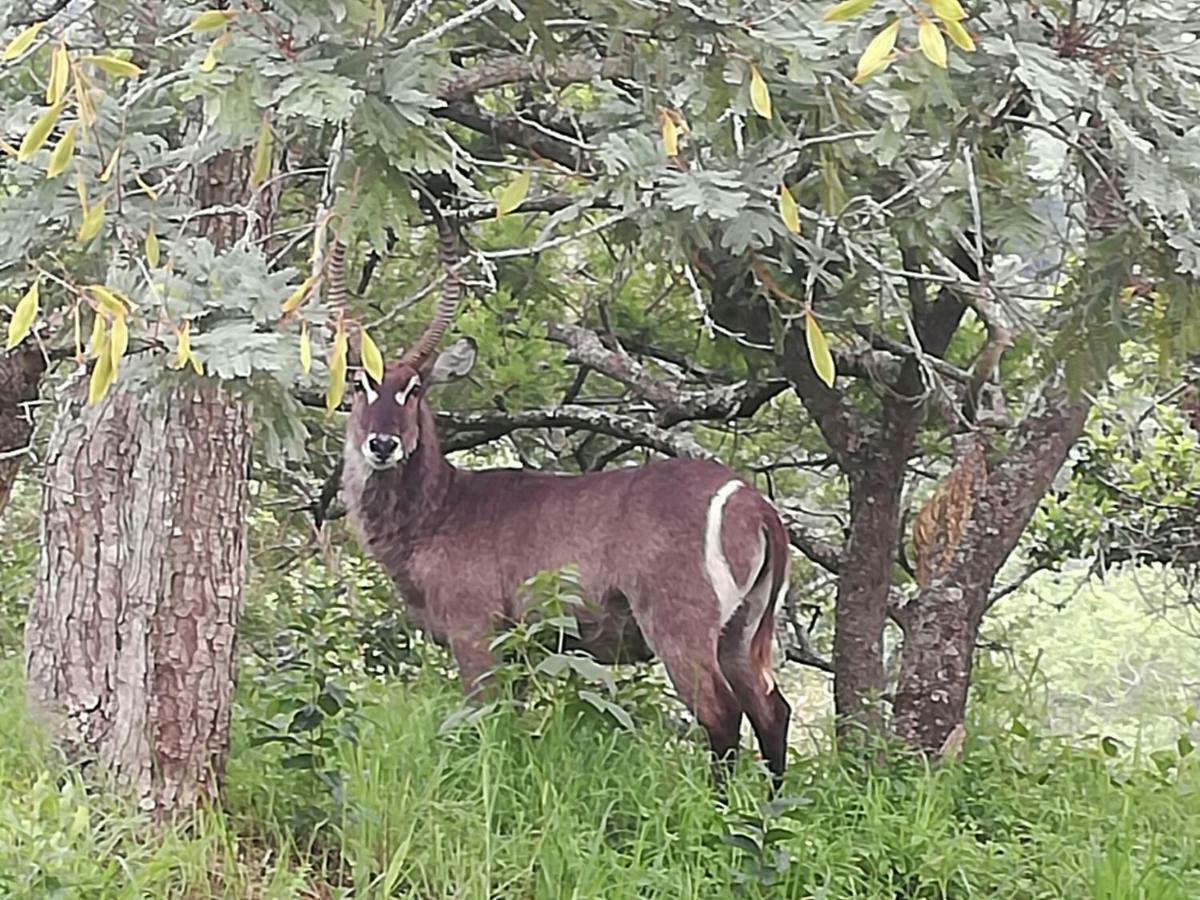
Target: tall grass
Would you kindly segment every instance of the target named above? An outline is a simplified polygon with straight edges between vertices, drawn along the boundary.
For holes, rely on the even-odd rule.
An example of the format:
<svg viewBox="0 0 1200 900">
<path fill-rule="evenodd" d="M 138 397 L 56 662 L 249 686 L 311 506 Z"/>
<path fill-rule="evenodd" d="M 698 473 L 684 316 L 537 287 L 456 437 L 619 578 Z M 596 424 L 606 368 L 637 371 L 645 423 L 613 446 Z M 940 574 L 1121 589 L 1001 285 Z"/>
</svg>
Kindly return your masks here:
<svg viewBox="0 0 1200 900">
<path fill-rule="evenodd" d="M 459 897 L 568 898 L 833 897 L 1192 898 L 1200 896 L 1200 775 L 1193 753 L 1157 764 L 1097 746 L 1081 749 L 1055 737 L 1009 731 L 1006 718 L 975 714 L 964 759 L 934 768 L 892 754 L 887 765 L 828 754 L 794 757 L 782 796 L 766 804 L 766 781 L 753 759 L 740 762 L 725 806 L 713 801 L 704 754 L 649 705 L 629 732 L 587 706 L 563 702 L 537 714 L 504 705 L 475 723 L 438 734 L 459 701 L 454 681 L 432 668 L 410 681 L 377 682 L 361 691 L 358 740 L 335 742 L 330 762 L 344 774 L 344 795 L 332 804 L 329 787 L 279 766 L 284 749 L 274 742 L 250 747 L 252 716 L 239 714 L 223 810 L 154 837 L 136 810 L 90 794 L 33 736 L 23 712 L 15 664 L 0 664 L 0 729 L 23 739 L 0 744 L 0 897 Z M 242 713 L 265 713 L 269 700 L 251 682 L 241 690 Z M 297 809 L 331 809 L 328 820 L 295 827 Z"/>
</svg>

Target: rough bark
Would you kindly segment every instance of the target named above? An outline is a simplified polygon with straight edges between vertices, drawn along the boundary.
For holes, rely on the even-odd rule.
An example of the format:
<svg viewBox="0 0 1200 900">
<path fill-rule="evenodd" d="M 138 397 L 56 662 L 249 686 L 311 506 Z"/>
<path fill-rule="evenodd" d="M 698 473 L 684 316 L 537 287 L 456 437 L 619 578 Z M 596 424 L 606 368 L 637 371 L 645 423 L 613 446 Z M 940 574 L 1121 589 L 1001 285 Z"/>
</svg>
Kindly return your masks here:
<svg viewBox="0 0 1200 900">
<path fill-rule="evenodd" d="M 49 447 L 42 513 L 39 579 L 26 630 L 26 676 L 30 705 L 75 760 L 97 764 L 101 774 L 161 819 L 216 796 L 228 741 L 237 627 L 246 568 L 247 474 L 251 441 L 247 407 L 223 391 L 196 382 L 154 392 L 123 390 L 119 382 L 96 408 L 84 406 L 80 381 L 59 413 Z"/>
<path fill-rule="evenodd" d="M 6 507 L 25 455 L 22 451 L 28 445 L 33 432 L 34 424 L 29 404 L 37 399 L 39 384 L 45 368 L 45 359 L 39 348 L 31 342 L 6 353 L 0 350 L 0 517 Z"/>
<path fill-rule="evenodd" d="M 950 547 L 941 548 L 949 562 L 931 572 L 915 598 L 896 614 L 904 633 L 894 708 L 894 722 L 897 735 L 912 746 L 931 752 L 941 749 L 964 719 L 973 657 L 979 628 L 996 575 L 1018 543 L 1024 529 L 1083 429 L 1090 404 L 1051 396 L 1045 411 L 1026 420 L 1013 447 L 972 490 L 972 503 L 965 529 Z"/>
</svg>

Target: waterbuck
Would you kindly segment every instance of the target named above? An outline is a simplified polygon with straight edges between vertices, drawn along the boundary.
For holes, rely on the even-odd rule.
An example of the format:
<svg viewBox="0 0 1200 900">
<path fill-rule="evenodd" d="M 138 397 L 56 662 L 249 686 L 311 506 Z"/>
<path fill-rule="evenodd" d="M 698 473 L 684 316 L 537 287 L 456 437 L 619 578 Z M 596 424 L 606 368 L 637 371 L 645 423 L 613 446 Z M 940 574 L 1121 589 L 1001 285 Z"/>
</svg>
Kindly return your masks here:
<svg viewBox="0 0 1200 900">
<path fill-rule="evenodd" d="M 763 496 L 721 463 L 696 459 L 669 459 L 640 466 L 571 476 L 512 469 L 465 470 L 454 467 L 442 453 L 426 393 L 432 386 L 466 375 L 475 361 L 474 343 L 460 340 L 435 358 L 432 352 L 452 319 L 460 293 L 456 236 L 439 215 L 439 253 L 447 275 L 434 318 L 412 348 L 387 366 L 379 383 L 361 371 L 346 428 L 342 490 L 350 518 L 365 548 L 392 577 L 417 626 L 452 651 L 465 690 L 471 691 L 494 663 L 488 645 L 493 631 L 521 618 L 520 584 L 534 574 L 574 564 L 589 607 L 577 611 L 581 647 L 605 664 L 660 659 L 679 695 L 705 730 L 717 759 L 732 757 L 738 744 L 743 711 L 748 715 L 776 783 L 784 772 L 790 709 L 771 674 L 774 607 L 787 590 L 789 541 L 778 513 Z"/>
</svg>

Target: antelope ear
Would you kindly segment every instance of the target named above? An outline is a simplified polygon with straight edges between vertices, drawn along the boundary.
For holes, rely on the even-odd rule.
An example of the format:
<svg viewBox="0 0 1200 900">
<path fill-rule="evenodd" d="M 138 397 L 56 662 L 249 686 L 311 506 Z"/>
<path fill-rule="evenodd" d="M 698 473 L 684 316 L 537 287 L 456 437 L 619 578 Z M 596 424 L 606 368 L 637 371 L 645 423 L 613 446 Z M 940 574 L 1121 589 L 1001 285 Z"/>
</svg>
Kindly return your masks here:
<svg viewBox="0 0 1200 900">
<path fill-rule="evenodd" d="M 427 385 L 443 384 L 463 377 L 469 373 L 475 364 L 477 353 L 477 344 L 473 338 L 465 337 L 456 341 L 441 352 L 432 364 L 424 378 Z"/>
</svg>

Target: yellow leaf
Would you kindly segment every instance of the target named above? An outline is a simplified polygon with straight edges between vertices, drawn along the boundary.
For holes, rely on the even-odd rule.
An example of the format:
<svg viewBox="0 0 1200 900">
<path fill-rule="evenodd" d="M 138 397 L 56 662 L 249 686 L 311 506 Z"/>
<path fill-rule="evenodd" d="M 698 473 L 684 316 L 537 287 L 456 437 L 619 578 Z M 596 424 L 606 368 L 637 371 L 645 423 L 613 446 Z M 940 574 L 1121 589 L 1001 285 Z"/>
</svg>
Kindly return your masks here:
<svg viewBox="0 0 1200 900">
<path fill-rule="evenodd" d="M 788 230 L 795 234 L 799 234 L 801 230 L 797 204 L 786 184 L 780 184 L 779 211 L 782 219 Z"/>
<path fill-rule="evenodd" d="M 112 355 L 110 347 L 110 341 L 106 340 L 101 348 L 94 364 L 89 384 L 88 405 L 94 405 L 102 399 L 115 378 L 115 373 L 112 366 Z"/>
<path fill-rule="evenodd" d="M 107 54 L 91 55 L 83 57 L 114 77 L 130 77 L 142 74 L 143 69 L 132 62 Z"/>
<path fill-rule="evenodd" d="M 200 66 L 201 71 L 207 73 L 212 71 L 216 66 L 220 52 L 228 41 L 230 37 L 231 32 L 226 30 L 210 44 L 209 48 Z"/>
<path fill-rule="evenodd" d="M 122 299 L 113 291 L 104 285 L 94 284 L 87 286 L 87 290 L 97 299 L 100 305 L 111 315 L 115 317 L 124 317 L 127 313 L 127 308 Z"/>
<path fill-rule="evenodd" d="M 918 31 L 919 45 L 924 55 L 932 62 L 939 67 L 946 68 L 948 64 L 947 48 L 942 33 L 933 21 L 923 18 L 920 23 Z"/>
<path fill-rule="evenodd" d="M 347 364 L 346 359 L 346 349 L 347 343 L 344 323 L 339 321 L 329 360 L 330 380 L 326 398 L 326 411 L 331 414 L 341 403 L 345 389 Z"/>
<path fill-rule="evenodd" d="M 43 21 L 31 25 L 23 30 L 8 44 L 3 52 L 2 59 L 5 63 L 21 55 L 32 43 L 40 31 L 47 23 Z"/>
<path fill-rule="evenodd" d="M 139 174 L 135 172 L 134 176 L 137 183 L 148 196 L 153 200 L 157 200 L 157 191 L 145 182 Z"/>
<path fill-rule="evenodd" d="M 51 68 L 46 90 L 46 102 L 51 105 L 59 103 L 65 94 L 70 70 L 70 64 L 65 44 L 61 42 L 54 47 L 51 59 Z"/>
<path fill-rule="evenodd" d="M 768 88 L 757 67 L 751 63 L 750 70 L 750 97 L 753 108 L 761 117 L 770 119 L 772 115 L 771 101 Z"/>
<path fill-rule="evenodd" d="M 900 25 L 900 20 L 896 19 L 877 34 L 867 45 L 858 61 L 855 81 L 860 82 L 885 67 L 894 48 Z"/>
<path fill-rule="evenodd" d="M 497 193 L 497 219 L 519 207 L 526 197 L 530 186 L 531 174 L 529 169 L 521 172 L 507 185 Z"/>
<path fill-rule="evenodd" d="M 84 82 L 84 78 L 81 76 L 74 79 L 74 90 L 76 95 L 80 117 L 88 127 L 92 127 L 95 122 L 95 113 L 87 86 Z"/>
<path fill-rule="evenodd" d="M 160 250 L 158 240 L 153 225 L 151 225 L 146 234 L 144 246 L 146 259 L 151 268 L 157 268 L 160 258 Z"/>
<path fill-rule="evenodd" d="M 825 12 L 822 17 L 822 21 L 846 21 L 859 15 L 872 5 L 873 0 L 843 0 Z"/>
<path fill-rule="evenodd" d="M 106 200 L 100 200 L 85 211 L 77 237 L 80 243 L 85 243 L 99 234 L 103 226 Z"/>
<path fill-rule="evenodd" d="M 99 355 L 102 349 L 105 345 L 106 337 L 106 327 L 104 319 L 100 313 L 95 312 L 92 333 L 89 342 L 89 351 L 94 357 Z"/>
<path fill-rule="evenodd" d="M 215 30 L 222 27 L 237 14 L 235 10 L 209 10 L 199 14 L 190 24 L 187 30 L 194 33 L 198 33 Z"/>
<path fill-rule="evenodd" d="M 966 14 L 958 0 L 929 0 L 931 6 L 936 16 L 944 21 L 958 21 L 966 18 Z"/>
<path fill-rule="evenodd" d="M 126 316 L 117 316 L 113 322 L 109 341 L 112 367 L 115 374 L 119 367 L 119 363 L 128 346 L 128 329 Z"/>
<path fill-rule="evenodd" d="M 11 349 L 19 344 L 28 334 L 37 315 L 39 300 L 39 281 L 35 280 L 17 304 L 9 321 L 6 349 Z"/>
<path fill-rule="evenodd" d="M 168 364 L 169 368 L 179 370 L 192 358 L 190 347 L 190 322 L 184 321 L 182 327 L 176 330 L 177 344 L 177 350 L 175 358 Z"/>
<path fill-rule="evenodd" d="M 122 145 L 118 144 L 114 149 L 109 161 L 105 168 L 99 176 L 100 183 L 107 183 L 115 170 L 121 151 Z"/>
<path fill-rule="evenodd" d="M 35 122 L 23 139 L 18 152 L 18 161 L 25 161 L 42 147 L 58 119 L 63 107 L 63 101 L 59 102 L 48 108 L 42 114 Z"/>
<path fill-rule="evenodd" d="M 660 117 L 661 121 L 661 131 L 665 155 L 669 157 L 676 157 L 678 154 L 678 129 L 673 119 L 664 109 Z"/>
<path fill-rule="evenodd" d="M 260 131 L 254 152 L 253 164 L 250 181 L 252 187 L 264 183 L 271 171 L 273 138 L 270 128 L 267 115 L 264 114 L 261 121 Z"/>
<path fill-rule="evenodd" d="M 314 281 L 314 276 L 309 276 L 285 299 L 281 310 L 283 314 L 289 314 L 299 307 L 307 295 Z"/>
<path fill-rule="evenodd" d="M 946 31 L 953 42 L 961 49 L 966 52 L 973 52 L 976 48 L 975 42 L 967 30 L 960 22 L 952 20 L 944 20 Z"/>
<path fill-rule="evenodd" d="M 805 312 L 806 342 L 812 364 L 818 376 L 828 387 L 832 388 L 836 375 L 835 365 L 825 336 L 817 321 L 811 312 Z"/>
<path fill-rule="evenodd" d="M 8 155 L 15 158 L 19 155 L 18 149 L 0 137 L 0 150 L 1 150 Z"/>
<path fill-rule="evenodd" d="M 382 34 L 386 25 L 386 11 L 383 0 L 373 0 L 372 5 L 374 16 L 374 33 L 378 35 Z"/>
<path fill-rule="evenodd" d="M 76 124 L 72 124 L 63 134 L 52 150 L 47 170 L 47 178 L 51 179 L 56 177 L 64 171 L 72 159 L 75 147 Z"/>
<path fill-rule="evenodd" d="M 312 355 L 311 343 L 308 332 L 307 326 L 307 322 L 302 321 L 300 335 L 300 348 L 299 352 L 302 371 L 306 374 L 309 374 L 311 369 Z"/>
<path fill-rule="evenodd" d="M 203 369 L 202 365 L 195 356 L 195 355 L 189 352 L 188 357 L 188 361 L 197 375 L 203 375 Z"/>
<path fill-rule="evenodd" d="M 376 383 L 383 382 L 384 364 L 381 352 L 364 327 L 360 330 L 361 342 L 361 353 L 364 367 Z"/>
</svg>

